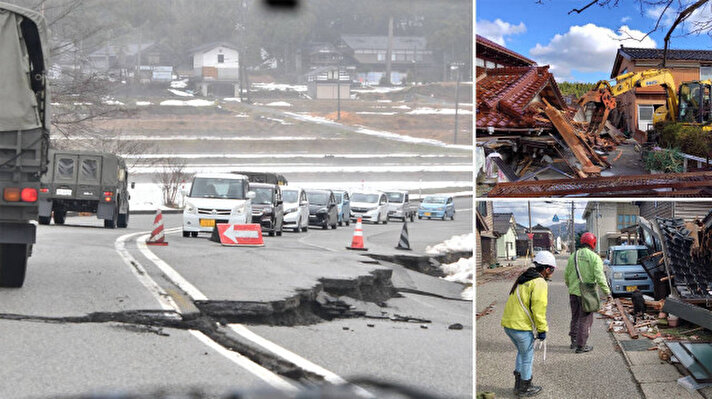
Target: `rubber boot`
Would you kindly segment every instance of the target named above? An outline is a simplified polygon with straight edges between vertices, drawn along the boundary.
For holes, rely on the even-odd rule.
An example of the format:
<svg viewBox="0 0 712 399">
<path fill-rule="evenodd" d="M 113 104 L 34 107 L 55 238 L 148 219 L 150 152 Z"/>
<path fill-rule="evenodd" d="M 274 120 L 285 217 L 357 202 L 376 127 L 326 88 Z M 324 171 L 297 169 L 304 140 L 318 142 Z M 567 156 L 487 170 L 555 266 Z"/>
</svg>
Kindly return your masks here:
<svg viewBox="0 0 712 399">
<path fill-rule="evenodd" d="M 520 390 L 517 395 L 519 397 L 531 397 L 537 395 L 541 392 L 543 388 L 539 386 L 532 385 L 532 380 L 531 379 L 527 380 L 521 380 Z"/>
<path fill-rule="evenodd" d="M 519 372 L 515 371 L 513 373 L 515 377 L 515 385 L 513 391 L 514 395 L 518 394 L 519 391 L 521 387 L 521 375 Z"/>
</svg>

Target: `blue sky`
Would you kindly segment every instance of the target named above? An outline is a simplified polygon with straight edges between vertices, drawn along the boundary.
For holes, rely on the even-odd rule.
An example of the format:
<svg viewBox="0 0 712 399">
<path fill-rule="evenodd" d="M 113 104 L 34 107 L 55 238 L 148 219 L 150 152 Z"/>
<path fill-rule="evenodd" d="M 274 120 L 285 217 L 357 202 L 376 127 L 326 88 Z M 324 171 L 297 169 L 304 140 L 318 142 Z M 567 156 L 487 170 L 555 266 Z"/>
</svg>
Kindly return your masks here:
<svg viewBox="0 0 712 399">
<path fill-rule="evenodd" d="M 553 218 L 556 214 L 560 220 L 569 219 L 571 210 L 571 201 L 553 200 L 546 201 L 542 200 L 532 200 L 531 204 L 532 226 L 539 224 L 546 226 L 554 225 Z M 527 201 L 493 201 L 494 213 L 513 213 L 515 218 L 516 222 L 526 227 L 529 225 Z M 582 216 L 587 202 L 585 201 L 576 201 L 574 207 L 574 217 L 576 223 L 586 223 Z"/>
<path fill-rule="evenodd" d="M 543 0 L 543 4 L 536 4 L 536 0 L 475 0 L 475 32 L 527 57 L 542 65 L 551 65 L 551 70 L 558 81 L 594 82 L 601 79 L 609 79 L 616 52 L 621 43 L 629 47 L 663 48 L 665 35 L 674 18 L 671 11 L 664 15 L 660 29 L 641 41 L 629 38 L 641 38 L 653 28 L 660 11 L 647 6 L 641 11 L 639 2 L 634 0 L 620 0 L 618 7 L 602 7 L 594 5 L 580 14 L 567 14 L 574 8 L 581 8 L 591 0 Z M 670 42 L 670 48 L 712 50 L 712 38 L 707 35 L 688 35 L 695 21 L 712 20 L 712 1 L 696 12 L 684 26 L 678 26 Z M 686 4 L 693 0 L 681 0 Z"/>
</svg>

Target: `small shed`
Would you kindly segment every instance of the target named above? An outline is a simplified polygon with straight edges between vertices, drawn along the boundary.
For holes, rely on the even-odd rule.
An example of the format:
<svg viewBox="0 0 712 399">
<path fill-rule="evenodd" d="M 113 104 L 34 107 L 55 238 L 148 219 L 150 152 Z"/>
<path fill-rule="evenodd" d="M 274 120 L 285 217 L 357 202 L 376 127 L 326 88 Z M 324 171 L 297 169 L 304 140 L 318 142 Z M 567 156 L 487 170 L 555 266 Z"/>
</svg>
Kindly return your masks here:
<svg viewBox="0 0 712 399">
<path fill-rule="evenodd" d="M 306 75 L 307 87 L 308 95 L 313 99 L 350 99 L 351 91 L 351 80 L 347 71 L 343 68 L 336 66 L 326 66 L 309 71 Z"/>
</svg>

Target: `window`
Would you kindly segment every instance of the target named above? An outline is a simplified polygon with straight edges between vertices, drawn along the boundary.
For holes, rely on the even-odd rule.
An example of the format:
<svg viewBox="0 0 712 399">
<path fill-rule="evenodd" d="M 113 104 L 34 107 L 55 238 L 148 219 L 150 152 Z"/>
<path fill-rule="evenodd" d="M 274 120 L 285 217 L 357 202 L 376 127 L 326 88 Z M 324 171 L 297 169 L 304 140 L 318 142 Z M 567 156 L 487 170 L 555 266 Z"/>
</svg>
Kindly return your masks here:
<svg viewBox="0 0 712 399">
<path fill-rule="evenodd" d="M 653 121 L 654 105 L 638 105 L 638 129 L 645 131 L 647 131 L 649 127 L 652 128 Z"/>
<path fill-rule="evenodd" d="M 224 54 L 218 54 L 217 57 L 218 63 L 224 63 Z"/>
<path fill-rule="evenodd" d="M 384 61 L 386 53 L 384 52 L 378 52 L 377 55 L 377 60 L 380 61 Z"/>
<path fill-rule="evenodd" d="M 70 158 L 61 158 L 57 164 L 58 178 L 67 179 L 72 179 L 74 175 L 74 159 Z"/>
<path fill-rule="evenodd" d="M 705 80 L 712 79 L 712 66 L 701 66 L 700 69 L 700 80 Z"/>
<path fill-rule="evenodd" d="M 97 160 L 93 159 L 84 159 L 81 164 L 81 178 L 84 180 L 97 180 L 98 165 Z"/>
</svg>

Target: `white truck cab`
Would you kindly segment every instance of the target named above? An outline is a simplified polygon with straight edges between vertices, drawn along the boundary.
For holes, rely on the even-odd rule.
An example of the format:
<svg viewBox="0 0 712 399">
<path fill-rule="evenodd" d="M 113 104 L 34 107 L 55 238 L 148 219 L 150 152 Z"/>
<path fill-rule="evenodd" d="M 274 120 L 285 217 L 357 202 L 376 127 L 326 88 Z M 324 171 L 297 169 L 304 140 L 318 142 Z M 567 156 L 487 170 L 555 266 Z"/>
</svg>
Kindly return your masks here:
<svg viewBox="0 0 712 399">
<path fill-rule="evenodd" d="M 197 237 L 199 232 L 212 232 L 216 223 L 244 224 L 251 222 L 252 214 L 252 207 L 251 200 L 256 195 L 249 190 L 249 184 L 247 176 L 236 174 L 197 174 L 193 179 L 189 193 L 186 193 L 185 206 L 183 214 L 183 237 Z"/>
<path fill-rule="evenodd" d="M 376 224 L 383 221 L 383 224 L 387 224 L 388 220 L 388 214 L 389 204 L 387 195 L 382 192 L 374 192 L 356 191 L 351 194 L 351 220 L 356 221 L 358 217 L 361 217 L 363 221 L 370 221 Z"/>
</svg>

